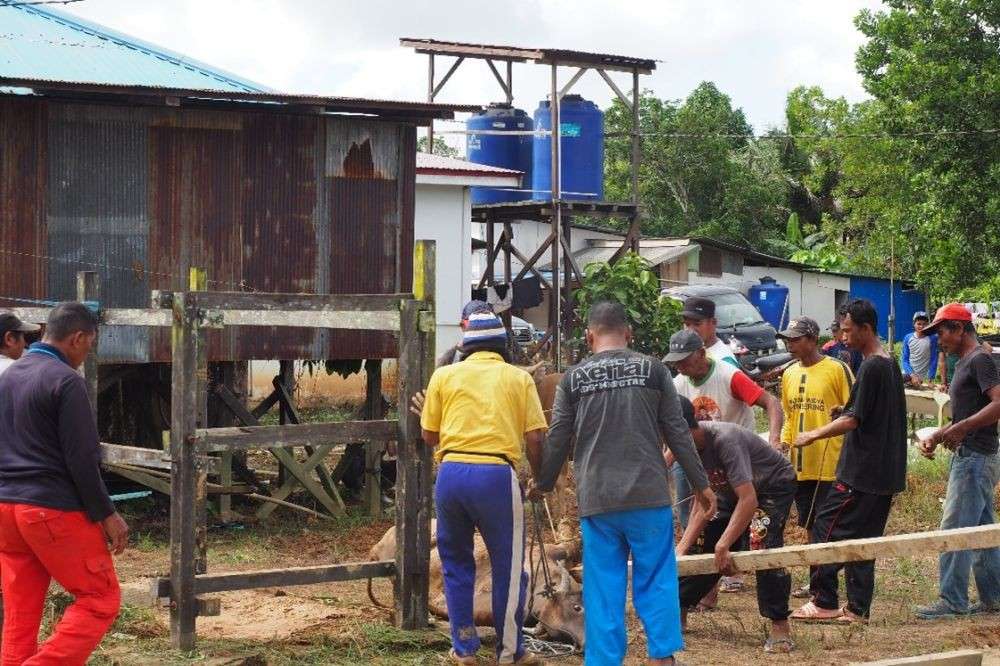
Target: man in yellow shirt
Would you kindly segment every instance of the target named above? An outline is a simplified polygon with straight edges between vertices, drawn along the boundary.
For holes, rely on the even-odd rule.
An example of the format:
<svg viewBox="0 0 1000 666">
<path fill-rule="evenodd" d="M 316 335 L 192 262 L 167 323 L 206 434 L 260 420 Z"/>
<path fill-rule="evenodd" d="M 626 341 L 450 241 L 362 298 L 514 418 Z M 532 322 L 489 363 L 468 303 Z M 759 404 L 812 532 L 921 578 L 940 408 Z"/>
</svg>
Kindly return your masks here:
<svg viewBox="0 0 1000 666">
<path fill-rule="evenodd" d="M 834 418 L 833 414 L 847 403 L 854 378 L 849 367 L 841 360 L 822 354 L 818 346 L 819 326 L 812 318 L 800 317 L 790 321 L 788 328 L 777 335 L 785 341 L 788 351 L 798 360 L 783 372 L 781 399 L 785 418 L 781 439 L 783 445 L 790 446 L 798 434 L 826 425 Z M 799 525 L 809 532 L 816 514 L 836 477 L 836 470 L 843 441 L 842 435 L 817 441 L 804 448 L 792 448 L 791 461 L 797 476 L 796 504 Z M 793 596 L 804 599 L 809 596 L 808 586 L 794 591 Z"/>
<path fill-rule="evenodd" d="M 539 662 L 523 648 L 522 625 L 527 582 L 524 564 L 525 530 L 522 493 L 515 470 L 525 444 L 534 477 L 539 473 L 543 440 L 547 425 L 531 375 L 505 361 L 507 335 L 502 323 L 492 312 L 470 313 L 463 335 L 463 361 L 436 369 L 429 383 L 421 416 L 423 441 L 437 448 L 436 458 L 440 463 L 435 486 L 438 552 L 440 556 L 453 645 L 451 660 L 460 664 L 475 664 L 480 642 L 472 619 L 475 577 L 474 534 L 478 528 L 488 549 L 492 570 L 492 610 L 497 637 L 496 650 L 498 663 L 534 664 Z"/>
</svg>

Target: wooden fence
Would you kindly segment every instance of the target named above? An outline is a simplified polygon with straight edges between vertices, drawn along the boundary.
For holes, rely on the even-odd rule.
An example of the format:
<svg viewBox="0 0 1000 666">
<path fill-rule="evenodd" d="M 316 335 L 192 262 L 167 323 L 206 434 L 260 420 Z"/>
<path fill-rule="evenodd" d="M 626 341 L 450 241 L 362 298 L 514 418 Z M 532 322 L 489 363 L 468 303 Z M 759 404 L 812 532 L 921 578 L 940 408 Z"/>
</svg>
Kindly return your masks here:
<svg viewBox="0 0 1000 666">
<path fill-rule="evenodd" d="M 219 603 L 202 595 L 226 591 L 393 576 L 397 623 L 403 628 L 420 628 L 427 622 L 431 502 L 431 451 L 421 441 L 419 419 L 408 411 L 409 397 L 425 386 L 434 367 L 435 333 L 435 247 L 432 241 L 415 242 L 413 293 L 366 295 L 284 294 L 203 291 L 154 292 L 150 309 L 102 309 L 100 325 L 172 327 L 171 423 L 168 452 L 102 443 L 103 460 L 117 471 L 133 472 L 154 483 L 148 472 L 131 467 L 170 469 L 157 480 L 163 490 L 170 493 L 170 577 L 155 580 L 153 589 L 158 598 L 169 598 L 171 642 L 178 649 L 189 651 L 195 647 L 197 615 L 217 614 Z M 398 443 L 396 497 L 397 550 L 395 560 L 324 565 L 234 573 L 207 573 L 206 499 L 209 492 L 224 493 L 233 489 L 208 483 L 208 472 L 220 469 L 219 459 L 208 455 L 250 449 L 280 451 L 291 446 L 343 440 Z M 391 331 L 399 336 L 399 419 L 218 428 L 207 428 L 207 370 L 205 330 L 233 325 Z M 85 301 L 99 301 L 94 273 L 80 273 L 77 297 Z M 96 356 L 90 357 L 83 367 L 95 411 L 98 384 Z M 23 320 L 44 323 L 51 307 L 14 309 Z M 306 489 L 317 483 L 305 465 L 285 465 Z"/>
</svg>

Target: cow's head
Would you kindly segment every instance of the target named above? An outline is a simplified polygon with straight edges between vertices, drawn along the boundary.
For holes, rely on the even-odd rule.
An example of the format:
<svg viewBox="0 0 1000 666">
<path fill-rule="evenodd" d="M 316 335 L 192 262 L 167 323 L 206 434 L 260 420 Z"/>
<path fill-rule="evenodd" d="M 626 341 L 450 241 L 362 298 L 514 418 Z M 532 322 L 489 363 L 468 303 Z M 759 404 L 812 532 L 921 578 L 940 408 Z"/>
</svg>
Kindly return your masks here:
<svg viewBox="0 0 1000 666">
<path fill-rule="evenodd" d="M 580 584 L 575 581 L 565 567 L 559 562 L 555 571 L 561 575 L 560 580 L 550 597 L 540 596 L 536 601 L 535 614 L 551 639 L 564 642 L 571 642 L 582 651 L 585 642 L 583 602 Z"/>
</svg>

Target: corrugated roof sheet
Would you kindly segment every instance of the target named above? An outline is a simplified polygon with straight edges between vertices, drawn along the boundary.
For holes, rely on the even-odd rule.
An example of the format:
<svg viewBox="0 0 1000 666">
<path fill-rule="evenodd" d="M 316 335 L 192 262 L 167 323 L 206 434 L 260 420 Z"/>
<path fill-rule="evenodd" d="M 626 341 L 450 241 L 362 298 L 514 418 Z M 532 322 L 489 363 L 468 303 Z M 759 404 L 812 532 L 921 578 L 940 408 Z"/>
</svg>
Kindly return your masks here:
<svg viewBox="0 0 1000 666">
<path fill-rule="evenodd" d="M 520 176 L 523 172 L 495 166 L 473 163 L 465 160 L 422 152 L 418 152 L 416 159 L 417 173 L 424 173 L 454 172 L 464 174 L 478 174 L 490 176 Z"/>
<path fill-rule="evenodd" d="M 647 260 L 654 266 L 683 257 L 696 250 L 697 246 L 666 246 L 644 247 L 640 245 L 639 252 L 640 256 Z M 590 247 L 572 253 L 578 264 L 582 269 L 592 263 L 601 263 L 610 261 L 620 245 L 603 245 Z M 535 267 L 540 270 L 551 270 L 551 261 Z"/>
<path fill-rule="evenodd" d="M 136 85 L 145 85 L 247 92 L 267 92 L 270 88 L 179 54 L 58 10 L 36 6 L 13 5 L 0 7 L 0 75 L 13 78 L 26 78 Z"/>
</svg>

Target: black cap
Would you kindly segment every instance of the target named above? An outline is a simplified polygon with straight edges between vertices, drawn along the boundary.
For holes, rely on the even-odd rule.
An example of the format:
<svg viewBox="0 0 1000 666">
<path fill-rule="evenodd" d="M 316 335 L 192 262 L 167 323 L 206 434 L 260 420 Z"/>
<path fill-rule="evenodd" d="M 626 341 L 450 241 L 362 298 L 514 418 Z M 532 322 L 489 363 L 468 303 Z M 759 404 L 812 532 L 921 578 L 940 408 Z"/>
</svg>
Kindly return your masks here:
<svg viewBox="0 0 1000 666">
<path fill-rule="evenodd" d="M 714 318 L 716 310 L 715 304 L 712 300 L 701 297 L 689 297 L 684 301 L 682 313 L 682 317 L 701 320 L 704 319 Z"/>
<path fill-rule="evenodd" d="M 819 336 L 819 326 L 816 321 L 808 317 L 804 316 L 791 320 L 787 328 L 777 334 L 778 337 L 786 339 L 793 339 L 805 336 L 810 336 L 816 338 Z"/>
<path fill-rule="evenodd" d="M 682 329 L 671 336 L 669 347 L 669 353 L 663 358 L 663 362 L 669 364 L 681 361 L 700 349 L 704 348 L 704 343 L 701 337 L 694 331 L 686 329 Z"/>
<path fill-rule="evenodd" d="M 9 312 L 0 313 L 0 341 L 7 332 L 14 331 L 25 333 L 32 333 L 40 330 L 40 326 L 36 324 L 29 324 L 22 321 L 15 315 Z"/>
<path fill-rule="evenodd" d="M 699 424 L 696 418 L 694 408 L 692 402 L 685 396 L 678 395 L 678 399 L 680 403 L 682 414 L 689 428 L 692 429 L 699 427 Z"/>
</svg>

